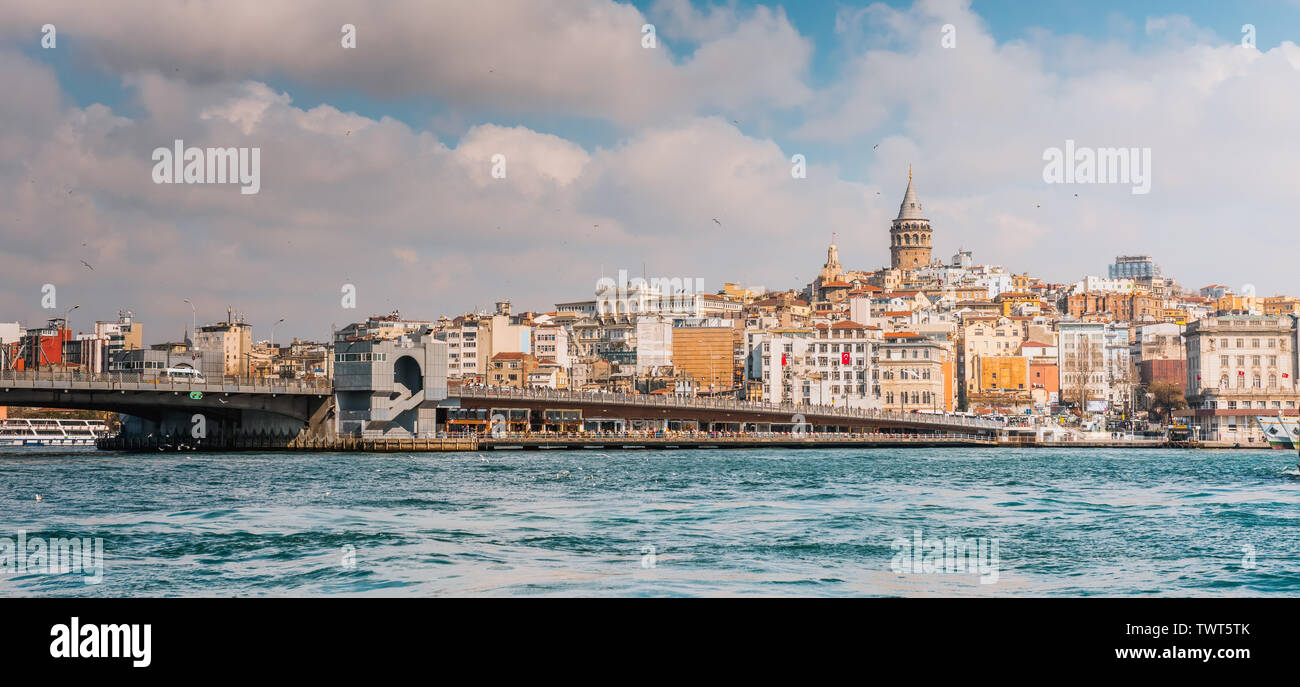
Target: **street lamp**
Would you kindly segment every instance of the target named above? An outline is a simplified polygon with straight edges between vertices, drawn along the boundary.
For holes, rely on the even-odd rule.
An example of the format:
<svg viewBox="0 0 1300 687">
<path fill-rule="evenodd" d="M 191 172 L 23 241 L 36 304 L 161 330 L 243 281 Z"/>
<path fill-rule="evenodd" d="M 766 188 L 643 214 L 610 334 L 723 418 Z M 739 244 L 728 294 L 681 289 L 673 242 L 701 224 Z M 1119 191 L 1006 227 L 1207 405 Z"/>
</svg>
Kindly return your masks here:
<svg viewBox="0 0 1300 687">
<path fill-rule="evenodd" d="M 275 329 L 277 325 L 284 322 L 285 320 L 284 318 L 280 318 L 276 323 L 272 325 L 271 330 L 271 338 L 270 343 L 271 347 L 276 347 L 275 342 Z"/>
<path fill-rule="evenodd" d="M 69 336 L 71 332 L 70 319 L 70 313 L 75 310 L 81 306 L 77 304 L 68 309 L 65 313 L 64 323 L 65 327 L 69 330 Z"/>
<path fill-rule="evenodd" d="M 192 312 L 191 342 L 196 333 L 197 326 L 196 325 L 196 309 L 194 303 L 189 299 L 187 298 L 182 300 L 191 306 Z"/>
</svg>

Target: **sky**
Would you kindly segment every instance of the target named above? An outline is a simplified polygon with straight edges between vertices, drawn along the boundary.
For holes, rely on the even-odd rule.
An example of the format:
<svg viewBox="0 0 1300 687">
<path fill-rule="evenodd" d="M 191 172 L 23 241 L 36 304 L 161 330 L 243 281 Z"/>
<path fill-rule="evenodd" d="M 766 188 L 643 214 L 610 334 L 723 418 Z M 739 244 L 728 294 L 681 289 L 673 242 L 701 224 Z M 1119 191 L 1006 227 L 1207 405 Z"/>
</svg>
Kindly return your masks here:
<svg viewBox="0 0 1300 687">
<path fill-rule="evenodd" d="M 397 309 L 406 317 L 432 319 L 511 300 L 515 310 L 550 311 L 557 302 L 590 299 L 603 276 L 680 277 L 714 292 L 727 282 L 778 289 L 801 287 L 817 275 L 833 235 L 845 268 L 869 270 L 888 265 L 888 223 L 897 213 L 910 169 L 933 232 L 936 258 L 970 248 L 977 261 L 1061 283 L 1100 273 L 1119 254 L 1151 254 L 1167 274 L 1191 289 L 1213 283 L 1295 295 L 1296 210 L 1295 123 L 1300 121 L 1300 2 L 1049 2 L 938 0 L 868 3 L 561 0 L 224 2 L 0 0 L 0 320 L 36 326 L 71 309 L 75 331 L 132 309 L 150 342 L 180 339 L 189 323 L 223 320 L 228 306 L 245 315 L 260 340 L 280 318 L 275 338 L 327 339 L 332 328 Z M 185 146 L 259 149 L 260 187 L 246 195 L 237 184 L 155 184 L 155 149 Z M 1150 152 L 1149 193 L 1133 193 L 1132 184 L 1047 183 L 1044 153 L 1068 142 L 1086 149 L 1127 148 Z M 355 48 L 343 47 L 343 25 L 355 26 Z M 343 307 L 346 284 L 355 288 L 355 308 Z"/>
</svg>

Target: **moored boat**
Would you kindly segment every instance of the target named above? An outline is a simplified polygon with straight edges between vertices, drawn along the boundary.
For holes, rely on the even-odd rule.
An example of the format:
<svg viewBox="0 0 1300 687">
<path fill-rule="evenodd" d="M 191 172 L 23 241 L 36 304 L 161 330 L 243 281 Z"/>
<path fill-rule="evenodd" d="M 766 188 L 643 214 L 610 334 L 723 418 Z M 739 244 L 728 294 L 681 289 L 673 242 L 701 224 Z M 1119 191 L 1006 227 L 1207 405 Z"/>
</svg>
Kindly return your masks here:
<svg viewBox="0 0 1300 687">
<path fill-rule="evenodd" d="M 1300 443 L 1300 417 L 1272 416 L 1261 415 L 1254 417 L 1271 448 L 1280 449 L 1296 450 Z"/>
</svg>

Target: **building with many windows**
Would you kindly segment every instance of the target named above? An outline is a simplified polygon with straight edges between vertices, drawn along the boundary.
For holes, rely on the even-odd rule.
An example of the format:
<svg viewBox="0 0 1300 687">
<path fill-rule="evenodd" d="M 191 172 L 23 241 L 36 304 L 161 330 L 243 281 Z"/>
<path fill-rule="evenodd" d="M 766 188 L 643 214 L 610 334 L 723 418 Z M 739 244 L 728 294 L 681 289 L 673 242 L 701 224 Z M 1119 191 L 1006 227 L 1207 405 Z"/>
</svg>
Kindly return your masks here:
<svg viewBox="0 0 1300 687">
<path fill-rule="evenodd" d="M 1288 316 L 1223 315 L 1189 323 L 1185 334 L 1187 362 L 1187 397 L 1189 408 L 1183 415 L 1202 439 L 1249 442 L 1263 440 L 1259 427 L 1253 418 L 1258 415 L 1297 415 L 1300 390 L 1296 383 L 1297 359 L 1297 327 L 1295 318 Z"/>
<path fill-rule="evenodd" d="M 887 410 L 940 412 L 951 409 L 951 391 L 946 382 L 945 363 L 950 354 L 942 343 L 914 333 L 893 332 L 883 334 L 883 342 L 878 345 L 877 363 L 882 407 Z"/>
</svg>

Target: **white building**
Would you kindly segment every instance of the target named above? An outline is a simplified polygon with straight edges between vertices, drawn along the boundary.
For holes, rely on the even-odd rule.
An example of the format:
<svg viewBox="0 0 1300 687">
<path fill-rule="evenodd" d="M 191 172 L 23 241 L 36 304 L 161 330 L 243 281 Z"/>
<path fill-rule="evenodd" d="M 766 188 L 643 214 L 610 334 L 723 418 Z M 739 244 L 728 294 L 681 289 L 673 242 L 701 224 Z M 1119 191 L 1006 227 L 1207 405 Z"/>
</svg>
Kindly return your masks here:
<svg viewBox="0 0 1300 687">
<path fill-rule="evenodd" d="M 874 354 L 880 332 L 853 321 L 841 321 L 806 329 L 783 329 L 749 333 L 751 349 L 746 368 L 746 378 L 760 382 L 763 401 L 802 404 L 842 405 L 857 408 L 880 408 L 878 389 L 873 384 Z"/>
<path fill-rule="evenodd" d="M 1073 293 L 1109 293 L 1130 294 L 1139 291 L 1135 281 L 1130 278 L 1109 278 L 1093 275 L 1089 275 L 1082 280 L 1073 284 L 1071 288 Z"/>
<path fill-rule="evenodd" d="M 569 332 L 565 327 L 559 324 L 547 324 L 538 326 L 533 329 L 533 345 L 534 355 L 539 359 L 552 359 L 562 368 L 566 370 L 570 367 L 569 344 Z"/>
<path fill-rule="evenodd" d="M 673 320 L 662 316 L 647 316 L 637 318 L 635 331 L 636 363 L 637 374 L 647 374 L 652 372 L 654 368 L 665 368 L 672 365 Z"/>
</svg>

